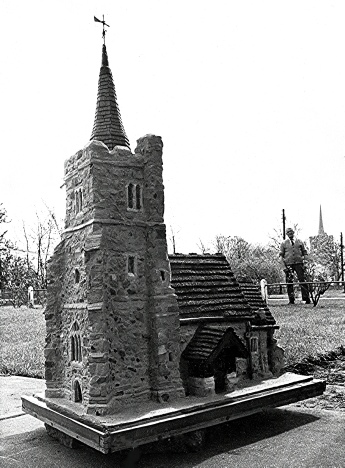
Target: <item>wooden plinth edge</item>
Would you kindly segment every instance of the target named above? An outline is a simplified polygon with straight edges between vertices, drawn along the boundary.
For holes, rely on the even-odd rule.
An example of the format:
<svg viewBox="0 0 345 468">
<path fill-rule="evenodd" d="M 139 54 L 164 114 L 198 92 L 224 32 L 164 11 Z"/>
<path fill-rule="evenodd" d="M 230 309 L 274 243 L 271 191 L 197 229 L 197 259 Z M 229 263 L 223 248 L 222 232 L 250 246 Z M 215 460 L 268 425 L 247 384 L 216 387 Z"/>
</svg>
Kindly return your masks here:
<svg viewBox="0 0 345 468">
<path fill-rule="evenodd" d="M 60 412 L 56 404 L 53 410 L 44 400 L 31 396 L 22 397 L 22 405 L 23 411 L 37 418 L 57 430 L 81 442 L 98 450 L 104 454 L 134 447 L 205 428 L 253 414 L 265 409 L 284 405 L 320 395 L 324 392 L 326 385 L 324 381 L 301 376 L 300 380 L 296 379 L 289 385 L 285 384 L 281 386 L 268 387 L 256 392 L 249 388 L 247 396 L 244 390 L 238 397 L 220 399 L 204 404 L 200 403 L 183 409 L 169 411 L 153 418 L 143 418 L 126 421 L 116 422 L 116 414 L 112 423 L 95 425 L 94 418 L 88 423 L 86 414 L 82 421 Z"/>
</svg>

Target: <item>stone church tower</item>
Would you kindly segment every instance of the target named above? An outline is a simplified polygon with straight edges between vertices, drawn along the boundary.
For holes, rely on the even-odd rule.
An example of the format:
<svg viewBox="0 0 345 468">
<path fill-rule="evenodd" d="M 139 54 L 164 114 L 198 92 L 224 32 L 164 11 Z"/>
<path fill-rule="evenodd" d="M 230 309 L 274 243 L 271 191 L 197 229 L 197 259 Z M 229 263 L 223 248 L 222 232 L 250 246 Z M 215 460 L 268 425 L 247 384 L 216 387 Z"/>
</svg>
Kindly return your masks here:
<svg viewBox="0 0 345 468">
<path fill-rule="evenodd" d="M 103 46 L 95 120 L 90 143 L 65 162 L 66 212 L 65 230 L 62 242 L 58 245 L 50 262 L 47 306 L 45 312 L 47 331 L 45 354 L 46 397 L 67 400 L 89 414 L 110 414 L 127 405 L 146 400 L 166 401 L 184 395 L 179 371 L 180 353 L 179 311 L 176 298 L 170 284 L 170 267 L 167 254 L 166 230 L 163 218 L 164 206 L 164 188 L 162 178 L 162 140 L 159 136 L 148 135 L 138 140 L 134 154 L 130 151 L 129 142 L 123 127 L 105 45 Z"/>
<path fill-rule="evenodd" d="M 322 209 L 320 204 L 319 217 L 319 221 L 318 234 L 315 236 L 311 236 L 309 239 L 310 243 L 311 251 L 316 251 L 326 244 L 333 244 L 334 242 L 334 238 L 332 235 L 328 235 L 325 231 L 323 222 Z"/>
</svg>

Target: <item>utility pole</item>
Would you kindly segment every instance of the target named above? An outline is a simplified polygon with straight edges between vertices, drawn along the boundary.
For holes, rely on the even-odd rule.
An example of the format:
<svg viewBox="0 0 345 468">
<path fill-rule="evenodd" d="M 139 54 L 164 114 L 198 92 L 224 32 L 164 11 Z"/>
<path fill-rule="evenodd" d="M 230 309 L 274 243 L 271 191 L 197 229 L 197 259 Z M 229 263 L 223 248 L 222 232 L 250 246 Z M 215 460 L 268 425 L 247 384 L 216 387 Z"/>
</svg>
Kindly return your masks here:
<svg viewBox="0 0 345 468">
<path fill-rule="evenodd" d="M 283 237 L 284 241 L 286 237 L 286 225 L 285 227 L 286 220 L 285 211 L 283 208 L 282 213 L 283 229 Z"/>
<path fill-rule="evenodd" d="M 286 236 L 286 222 L 285 209 L 282 209 L 282 216 L 283 230 L 282 235 L 283 233 L 283 240 L 285 240 Z M 279 293 L 282 294 L 282 287 L 280 284 L 279 289 Z"/>
<path fill-rule="evenodd" d="M 341 271 L 341 281 L 343 282 L 343 286 L 344 292 L 345 293 L 344 273 L 344 262 L 343 253 L 344 249 L 343 240 L 343 234 L 341 231 L 340 236 L 340 253 Z"/>
</svg>

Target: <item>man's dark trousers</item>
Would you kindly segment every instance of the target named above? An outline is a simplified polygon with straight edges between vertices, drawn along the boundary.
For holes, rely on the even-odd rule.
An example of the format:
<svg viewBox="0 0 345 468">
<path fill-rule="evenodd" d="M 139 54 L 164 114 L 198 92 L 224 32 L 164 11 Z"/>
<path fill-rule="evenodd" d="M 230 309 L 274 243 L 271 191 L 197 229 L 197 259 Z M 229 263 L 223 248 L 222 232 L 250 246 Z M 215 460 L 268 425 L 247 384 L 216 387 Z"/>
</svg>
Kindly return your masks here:
<svg viewBox="0 0 345 468">
<path fill-rule="evenodd" d="M 299 282 L 305 282 L 305 274 L 304 267 L 302 263 L 296 263 L 298 264 L 288 265 L 286 273 L 287 290 L 290 303 L 294 303 L 295 299 L 293 284 L 293 275 L 295 271 Z M 310 301 L 308 289 L 308 285 L 301 285 L 302 300 L 308 302 Z"/>
</svg>

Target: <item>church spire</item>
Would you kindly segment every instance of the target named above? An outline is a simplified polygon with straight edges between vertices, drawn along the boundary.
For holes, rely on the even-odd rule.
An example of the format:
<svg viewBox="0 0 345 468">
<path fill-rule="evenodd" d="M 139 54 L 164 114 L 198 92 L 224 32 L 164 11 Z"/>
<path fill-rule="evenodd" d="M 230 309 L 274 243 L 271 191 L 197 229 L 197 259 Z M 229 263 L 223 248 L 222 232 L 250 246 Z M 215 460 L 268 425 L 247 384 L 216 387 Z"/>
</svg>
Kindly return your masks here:
<svg viewBox="0 0 345 468">
<path fill-rule="evenodd" d="M 90 140 L 97 140 L 103 142 L 111 150 L 116 146 L 124 146 L 130 148 L 129 142 L 123 126 L 117 99 L 115 88 L 111 71 L 109 67 L 107 52 L 105 44 L 103 44 L 102 53 L 102 63 L 100 71 L 98 86 L 98 92 L 95 116 L 94 124 L 92 134 Z"/>
<path fill-rule="evenodd" d="M 325 233 L 323 225 L 322 212 L 321 206 L 320 204 L 320 209 L 319 222 L 319 226 L 318 235 L 320 236 L 325 235 Z"/>
</svg>

